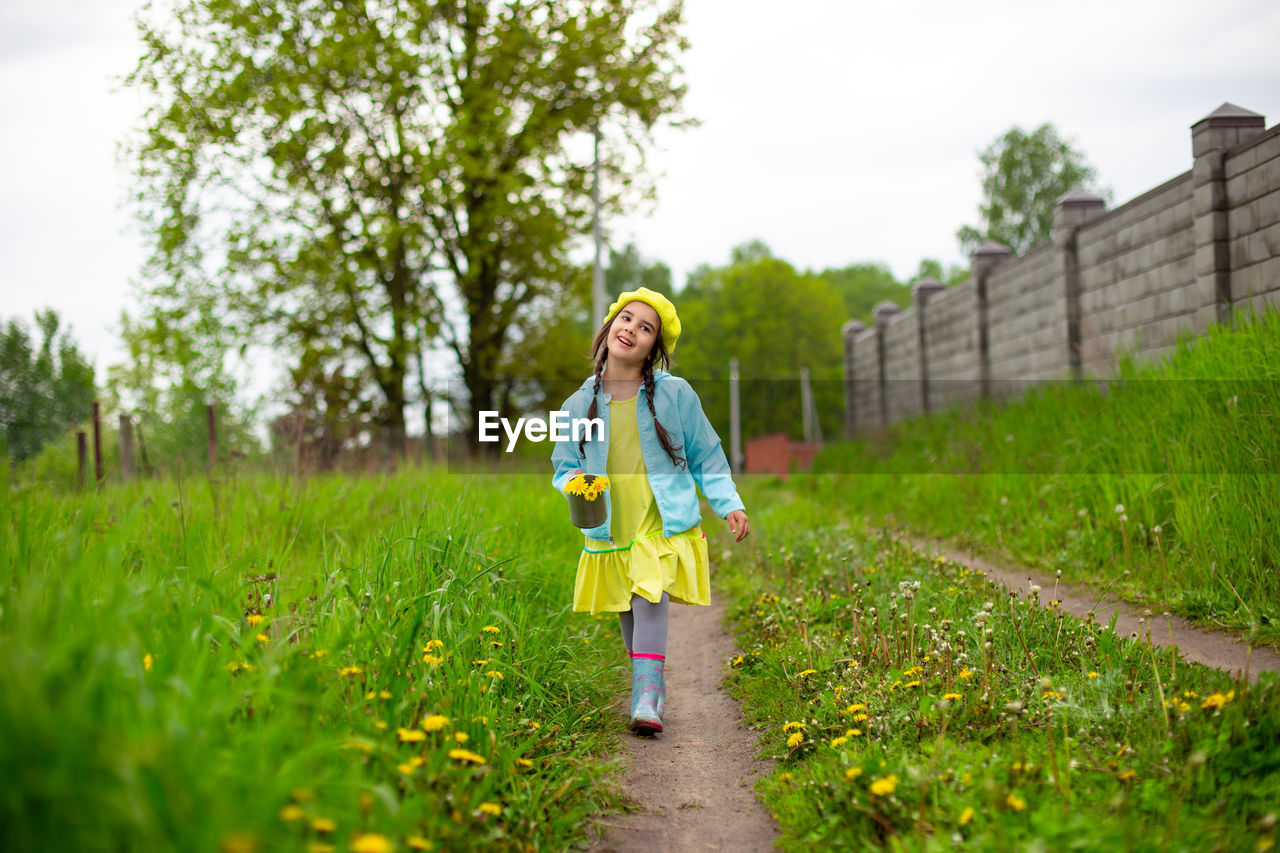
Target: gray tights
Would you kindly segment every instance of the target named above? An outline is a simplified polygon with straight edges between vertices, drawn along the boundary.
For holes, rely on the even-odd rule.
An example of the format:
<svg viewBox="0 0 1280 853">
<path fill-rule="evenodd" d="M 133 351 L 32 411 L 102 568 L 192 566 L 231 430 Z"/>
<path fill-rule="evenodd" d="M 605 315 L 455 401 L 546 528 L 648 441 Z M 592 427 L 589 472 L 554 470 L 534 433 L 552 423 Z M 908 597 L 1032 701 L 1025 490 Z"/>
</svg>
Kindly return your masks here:
<svg viewBox="0 0 1280 853">
<path fill-rule="evenodd" d="M 665 656 L 667 647 L 669 597 L 664 591 L 658 604 L 653 604 L 639 595 L 633 595 L 631 600 L 632 610 L 619 613 L 619 618 L 623 639 L 628 651 L 635 654 L 651 654 Z"/>
</svg>

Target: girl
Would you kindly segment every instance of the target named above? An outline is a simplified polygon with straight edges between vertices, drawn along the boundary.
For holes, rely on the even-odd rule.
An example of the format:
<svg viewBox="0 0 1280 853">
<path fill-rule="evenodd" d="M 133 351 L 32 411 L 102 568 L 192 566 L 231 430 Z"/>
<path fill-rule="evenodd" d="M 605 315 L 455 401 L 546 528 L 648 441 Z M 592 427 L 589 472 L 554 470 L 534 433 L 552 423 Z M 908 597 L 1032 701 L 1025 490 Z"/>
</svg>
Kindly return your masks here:
<svg viewBox="0 0 1280 853">
<path fill-rule="evenodd" d="M 696 490 L 699 486 L 717 514 L 727 519 L 737 542 L 749 535 L 750 527 L 719 440 L 690 384 L 658 368 L 667 368 L 682 328 L 674 306 L 665 296 L 643 287 L 622 294 L 612 305 L 593 342 L 594 374 L 560 407 L 572 418 L 602 418 L 604 429 L 600 440 L 555 443 L 552 455 L 555 487 L 561 490 L 578 473 L 606 474 L 610 483 L 606 522 L 585 532 L 586 542 L 577 570 L 574 599 L 575 611 L 619 612 L 623 640 L 634 664 L 629 728 L 640 735 L 661 732 L 665 692 L 664 671 L 669 603 L 709 605 L 708 556 Z"/>
</svg>

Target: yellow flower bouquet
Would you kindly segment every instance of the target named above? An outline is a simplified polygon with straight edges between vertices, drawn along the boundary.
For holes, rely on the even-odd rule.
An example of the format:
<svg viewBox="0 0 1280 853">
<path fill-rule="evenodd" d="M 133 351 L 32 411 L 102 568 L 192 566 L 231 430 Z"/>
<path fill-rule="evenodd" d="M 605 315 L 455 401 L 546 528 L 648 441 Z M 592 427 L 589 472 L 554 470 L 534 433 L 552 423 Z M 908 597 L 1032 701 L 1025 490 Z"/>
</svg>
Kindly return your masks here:
<svg viewBox="0 0 1280 853">
<path fill-rule="evenodd" d="M 602 475 L 583 473 L 572 478 L 562 490 L 568 498 L 572 523 L 579 528 L 588 529 L 596 527 L 604 523 L 606 518 L 606 510 L 605 501 L 596 500 L 606 493 L 610 486 L 608 478 Z"/>
</svg>

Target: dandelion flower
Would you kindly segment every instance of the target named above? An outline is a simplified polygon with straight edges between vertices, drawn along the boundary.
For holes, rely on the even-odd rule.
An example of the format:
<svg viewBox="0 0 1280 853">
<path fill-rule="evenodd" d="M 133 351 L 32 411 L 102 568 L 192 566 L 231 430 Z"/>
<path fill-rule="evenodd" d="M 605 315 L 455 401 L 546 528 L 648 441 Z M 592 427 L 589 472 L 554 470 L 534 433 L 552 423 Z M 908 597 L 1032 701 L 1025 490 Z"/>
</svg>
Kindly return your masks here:
<svg viewBox="0 0 1280 853">
<path fill-rule="evenodd" d="M 1090 671 L 1087 676 L 1090 679 L 1095 679 L 1099 677 L 1099 673 L 1096 671 Z"/>
<path fill-rule="evenodd" d="M 800 672 L 797 676 L 802 678 L 812 674 L 816 674 L 817 670 L 813 669 L 807 669 Z"/>
<path fill-rule="evenodd" d="M 958 822 L 960 826 L 964 826 L 974 817 L 975 811 L 972 807 L 966 807 L 959 816 Z"/>
<path fill-rule="evenodd" d="M 310 841 L 306 849 L 308 853 L 335 853 L 336 849 L 332 844 L 318 841 Z"/>
<path fill-rule="evenodd" d="M 850 714 L 866 710 L 865 704 L 861 703 L 856 703 L 847 707 L 843 712 Z"/>
<path fill-rule="evenodd" d="M 303 809 L 295 804 L 290 804 L 280 808 L 279 816 L 281 820 L 288 822 L 299 820 L 304 817 L 304 813 Z"/>
<path fill-rule="evenodd" d="M 405 762 L 397 765 L 397 770 L 402 774 L 407 776 L 412 774 L 417 768 L 411 763 Z"/>
<path fill-rule="evenodd" d="M 397 731 L 398 738 L 402 742 L 419 742 L 425 740 L 426 734 L 422 731 L 400 727 Z"/>
<path fill-rule="evenodd" d="M 871 794 L 878 797 L 890 795 L 896 790 L 896 786 L 898 782 L 898 777 L 894 774 L 890 774 L 884 777 L 878 778 L 872 782 L 869 788 Z"/>
<path fill-rule="evenodd" d="M 846 780 L 851 780 L 860 776 L 861 776 L 863 771 L 861 767 L 851 767 L 845 770 L 844 776 Z"/>
<path fill-rule="evenodd" d="M 862 730 L 855 728 L 850 728 L 846 730 L 846 737 L 857 737 L 862 735 Z"/>
<path fill-rule="evenodd" d="M 426 643 L 422 650 L 425 652 L 431 652 L 444 646 L 443 640 L 433 639 Z"/>
<path fill-rule="evenodd" d="M 521 757 L 515 758 L 515 763 L 523 767 L 532 767 L 534 762 L 529 759 Z"/>
<path fill-rule="evenodd" d="M 149 652 L 143 657 L 144 670 L 149 671 L 152 669 L 154 658 Z"/>
<path fill-rule="evenodd" d="M 783 727 L 784 731 L 789 731 L 793 729 L 803 729 L 807 725 L 803 722 L 794 721 L 785 723 Z"/>
<path fill-rule="evenodd" d="M 972 676 L 972 671 L 966 667 L 960 671 L 959 676 L 962 680 L 969 680 Z"/>
<path fill-rule="evenodd" d="M 247 624 L 251 627 L 256 627 L 264 621 L 264 617 L 260 614 L 254 614 L 247 615 L 246 620 Z"/>
<path fill-rule="evenodd" d="M 1221 708 L 1233 697 L 1219 692 L 1214 692 L 1205 698 L 1200 706 L 1202 709 L 1217 708 Z"/>
<path fill-rule="evenodd" d="M 424 730 L 430 732 L 438 731 L 448 724 L 449 720 L 446 716 L 435 714 L 424 718 L 421 725 Z"/>
<path fill-rule="evenodd" d="M 469 750 L 458 748 L 448 751 L 448 756 L 452 759 L 468 763 L 484 764 L 486 760 L 483 756 Z"/>
<path fill-rule="evenodd" d="M 487 670 L 484 674 L 489 677 L 494 678 L 498 680 L 503 680 L 504 678 L 503 674 L 497 670 Z"/>
<path fill-rule="evenodd" d="M 842 747 L 848 740 L 847 736 L 841 736 L 834 738 L 830 741 L 830 745 L 835 748 Z"/>
<path fill-rule="evenodd" d="M 482 632 L 491 634 L 495 634 L 500 633 L 500 629 L 496 626 L 491 625 L 487 625 L 482 628 Z"/>
<path fill-rule="evenodd" d="M 425 653 L 422 658 L 422 662 L 434 667 L 443 662 L 443 658 L 430 653 Z"/>
<path fill-rule="evenodd" d="M 944 694 L 943 699 L 946 700 L 958 700 L 962 699 L 962 695 L 958 693 L 951 692 Z"/>
<path fill-rule="evenodd" d="M 455 731 L 453 737 L 455 741 L 460 744 L 466 743 L 469 739 L 469 735 L 465 732 L 459 731 Z"/>
<path fill-rule="evenodd" d="M 336 828 L 336 822 L 330 818 L 318 817 L 312 820 L 311 825 L 314 830 L 321 833 L 328 833 L 333 832 Z"/>
<path fill-rule="evenodd" d="M 433 849 L 433 843 L 424 837 L 420 836 L 411 836 L 406 839 L 406 843 L 411 849 L 418 850 L 428 851 Z"/>
<path fill-rule="evenodd" d="M 384 836 L 372 833 L 366 833 L 355 836 L 351 842 L 351 850 L 355 853 L 391 853 L 394 849 L 394 844 Z"/>
<path fill-rule="evenodd" d="M 481 812 L 494 816 L 499 816 L 502 812 L 501 806 L 495 803 L 485 801 L 479 804 L 478 809 Z"/>
<path fill-rule="evenodd" d="M 1120 781 L 1128 781 L 1134 778 L 1138 774 L 1132 769 L 1127 769 L 1119 774 L 1117 777 Z"/>
<path fill-rule="evenodd" d="M 1015 811 L 1019 812 L 1025 809 L 1026 805 L 1026 801 L 1016 793 L 1010 792 L 1006 798 L 1007 805 Z"/>
<path fill-rule="evenodd" d="M 358 675 L 362 673 L 362 669 L 357 666 L 348 666 L 340 669 L 338 673 L 342 677 L 354 675 Z"/>
<path fill-rule="evenodd" d="M 787 746 L 793 748 L 800 744 L 804 738 L 804 734 L 800 730 L 790 735 L 787 740 Z"/>
</svg>

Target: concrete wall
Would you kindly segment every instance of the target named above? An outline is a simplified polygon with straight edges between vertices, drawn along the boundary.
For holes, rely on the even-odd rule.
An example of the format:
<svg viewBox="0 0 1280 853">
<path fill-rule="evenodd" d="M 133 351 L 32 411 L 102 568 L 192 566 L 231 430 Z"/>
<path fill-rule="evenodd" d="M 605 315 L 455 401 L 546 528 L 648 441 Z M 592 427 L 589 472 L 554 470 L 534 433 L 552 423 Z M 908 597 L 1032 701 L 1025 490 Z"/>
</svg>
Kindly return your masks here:
<svg viewBox="0 0 1280 853">
<path fill-rule="evenodd" d="M 916 306 L 901 313 L 877 310 L 874 327 L 849 329 L 846 346 L 846 433 L 930 411 L 966 404 L 979 397 L 1018 393 L 1032 383 L 1110 375 L 1123 352 L 1145 362 L 1163 358 L 1175 348 L 1179 336 L 1200 333 L 1212 322 L 1229 322 L 1239 313 L 1280 305 L 1280 125 L 1266 131 L 1264 117 L 1227 103 L 1191 126 L 1192 169 L 1108 212 L 1098 197 L 1076 190 L 1063 197 L 1055 210 L 1052 240 L 1015 257 L 997 244 L 986 244 L 973 255 L 971 279 L 946 291 L 932 279 L 916 283 Z"/>
</svg>

